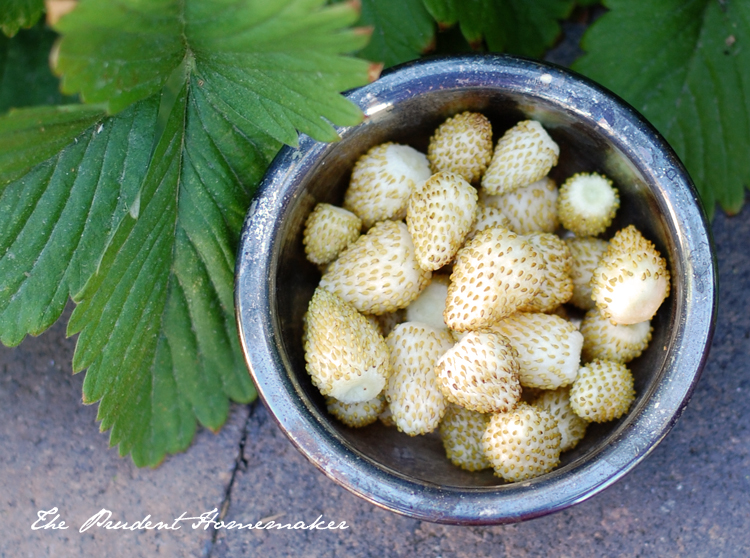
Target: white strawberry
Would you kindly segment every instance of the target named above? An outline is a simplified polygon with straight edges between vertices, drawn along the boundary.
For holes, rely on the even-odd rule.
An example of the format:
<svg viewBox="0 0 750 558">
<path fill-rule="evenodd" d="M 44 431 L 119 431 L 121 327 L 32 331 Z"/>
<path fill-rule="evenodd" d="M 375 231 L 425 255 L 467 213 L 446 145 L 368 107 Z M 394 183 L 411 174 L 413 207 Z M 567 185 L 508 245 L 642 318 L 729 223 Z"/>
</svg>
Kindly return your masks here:
<svg viewBox="0 0 750 558">
<path fill-rule="evenodd" d="M 414 321 L 424 323 L 438 329 L 447 329 L 443 316 L 450 280 L 448 276 L 440 274 L 434 274 L 430 283 L 420 294 L 405 310 L 406 321 Z"/>
<path fill-rule="evenodd" d="M 553 389 L 571 384 L 574 380 L 579 368 L 583 337 L 572 324 L 553 314 L 531 313 L 517 313 L 497 324 L 492 330 L 508 337 L 518 354 L 520 384 L 525 387 Z"/>
<path fill-rule="evenodd" d="M 306 313 L 304 343 L 306 367 L 314 385 L 325 395 L 332 396 L 344 403 L 357 403 L 372 399 L 381 392 L 391 371 L 388 350 L 382 337 L 374 326 L 352 306 L 337 296 L 319 287 L 314 293 Z"/>
<path fill-rule="evenodd" d="M 362 314 L 365 319 L 374 327 L 379 331 L 384 338 L 386 336 L 382 331 L 379 319 L 379 317 L 372 314 Z"/>
<path fill-rule="evenodd" d="M 604 232 L 611 223 L 619 206 L 619 193 L 612 185 L 612 181 L 598 173 L 578 173 L 567 180 L 561 187 L 557 202 L 559 219 L 563 227 L 573 232 L 578 236 L 595 236 Z"/>
<path fill-rule="evenodd" d="M 482 439 L 491 415 L 468 410 L 456 405 L 449 405 L 445 415 L 439 426 L 439 431 L 448 459 L 455 465 L 465 470 L 472 471 L 477 471 L 492 467 L 484 454 L 482 443 Z"/>
<path fill-rule="evenodd" d="M 647 240 L 634 225 L 630 225 L 618 231 L 609 241 L 608 248 L 613 252 L 646 251 L 655 250 L 653 243 Z"/>
<path fill-rule="evenodd" d="M 439 126 L 430 140 L 427 156 L 433 172 L 448 172 L 460 174 L 466 181 L 471 182 L 477 181 L 485 171 L 492 157 L 492 129 L 491 124 L 485 116 L 479 113 L 464 112 L 446 120 Z"/>
<path fill-rule="evenodd" d="M 477 205 L 476 215 L 476 219 L 470 231 L 466 237 L 466 241 L 473 239 L 476 234 L 488 228 L 500 227 L 512 230 L 509 219 L 505 216 L 501 210 L 496 207 L 490 206 L 485 204 L 480 201 Z"/>
<path fill-rule="evenodd" d="M 592 297 L 591 280 L 594 271 L 608 247 L 607 241 L 592 237 L 574 238 L 565 239 L 571 254 L 572 260 L 570 274 L 573 284 L 573 291 L 570 302 L 579 308 L 585 310 L 590 310 L 596 306 Z"/>
<path fill-rule="evenodd" d="M 493 414 L 482 440 L 484 452 L 494 469 L 496 475 L 510 482 L 516 482 L 533 478 L 549 472 L 559 464 L 561 436 L 555 420 L 549 412 L 521 402 L 514 410 L 504 413 Z"/>
<path fill-rule="evenodd" d="M 345 194 L 343 207 L 359 216 L 367 229 L 377 222 L 385 220 L 399 220 L 405 217 L 409 197 L 416 186 L 429 178 L 432 174 L 426 156 L 409 146 L 388 142 L 374 147 L 361 157 L 354 166 L 349 187 Z"/>
<path fill-rule="evenodd" d="M 383 410 L 378 417 L 378 418 L 383 425 L 387 427 L 395 427 L 396 425 L 395 421 L 392 414 L 390 407 L 387 403 L 387 399 Z"/>
<path fill-rule="evenodd" d="M 559 154 L 559 147 L 550 137 L 539 122 L 529 120 L 520 122 L 504 134 L 495 148 L 491 162 L 482 179 L 482 187 L 491 195 L 503 194 L 542 179 L 557 162 Z"/>
<path fill-rule="evenodd" d="M 378 315 L 406 307 L 411 301 L 415 299 L 430 280 L 431 272 L 423 270 L 416 261 L 413 242 L 404 222 L 383 221 L 372 227 L 366 234 L 362 235 L 340 255 L 338 259 L 331 263 L 321 280 L 320 285 L 353 305 L 360 312 Z"/>
<path fill-rule="evenodd" d="M 580 319 L 576 321 L 576 317 L 571 313 L 565 305 L 561 305 L 550 311 L 545 313 L 553 314 L 558 316 L 563 319 L 573 324 L 576 329 L 580 329 Z"/>
<path fill-rule="evenodd" d="M 652 319 L 662 302 L 669 295 L 670 275 L 666 267 L 666 261 L 656 249 L 634 226 L 630 225 L 617 233 L 610 241 L 609 247 L 594 271 L 591 282 L 593 300 L 602 313 L 614 323 L 624 325 L 640 323 Z"/>
<path fill-rule="evenodd" d="M 303 235 L 303 242 L 307 259 L 313 263 L 321 265 L 325 265 L 336 259 L 340 252 L 359 237 L 362 225 L 361 220 L 354 214 L 344 209 L 329 204 L 319 203 L 315 207 L 307 219 Z"/>
<path fill-rule="evenodd" d="M 391 312 L 387 312 L 376 316 L 370 315 L 366 315 L 373 318 L 377 324 L 380 332 L 384 338 L 388 336 L 395 326 L 407 320 L 404 309 L 398 309 Z"/>
<path fill-rule="evenodd" d="M 586 420 L 599 423 L 617 419 L 624 415 L 635 398 L 634 383 L 632 374 L 625 364 L 607 360 L 595 360 L 580 369 L 576 380 L 571 387 L 570 394 L 571 407 L 576 414 Z"/>
<path fill-rule="evenodd" d="M 527 303 L 539 292 L 542 280 L 543 260 L 530 244 L 514 233 L 506 229 L 495 227 L 480 232 L 458 252 L 451 277 L 444 317 L 449 328 L 460 332 L 485 328 L 508 316 Z"/>
<path fill-rule="evenodd" d="M 506 337 L 489 332 L 469 332 L 437 361 L 435 371 L 440 387 L 448 400 L 470 410 L 483 413 L 502 412 L 512 409 L 520 399 L 521 389 L 518 378 L 519 366 L 516 353 Z"/>
<path fill-rule="evenodd" d="M 556 421 L 561 435 L 561 441 L 560 450 L 563 452 L 574 448 L 584 436 L 589 422 L 583 419 L 574 413 L 570 405 L 570 387 L 565 387 L 554 390 L 542 390 L 533 400 L 532 405 L 549 412 Z"/>
<path fill-rule="evenodd" d="M 523 312 L 542 312 L 549 313 L 555 310 L 568 301 L 572 295 L 573 289 L 573 284 L 570 274 L 572 260 L 569 248 L 565 242 L 554 234 L 541 232 L 528 235 L 525 238 L 537 251 L 543 258 L 545 265 L 543 276 L 544 280 L 536 297 L 519 309 Z"/>
<path fill-rule="evenodd" d="M 415 188 L 409 199 L 406 220 L 408 228 L 414 242 L 416 258 L 423 269 L 433 271 L 451 262 L 470 230 L 476 217 L 477 191 L 458 174 L 448 173 L 439 173 L 434 175 L 425 182 Z"/>
<path fill-rule="evenodd" d="M 580 330 L 584 338 L 582 353 L 583 361 L 591 361 L 597 359 L 612 360 L 627 363 L 641 355 L 648 345 L 651 339 L 653 329 L 649 321 L 628 325 L 620 325 L 614 324 L 596 309 L 591 309 L 585 316 L 581 324 Z"/>
<path fill-rule="evenodd" d="M 558 227 L 558 219 L 557 206 L 558 190 L 554 181 L 548 177 L 544 177 L 539 180 L 528 185 L 519 187 L 513 191 L 497 196 L 487 196 L 486 203 L 490 203 L 499 208 L 509 220 L 509 228 L 519 234 L 529 234 L 535 232 L 554 232 Z"/>
<path fill-rule="evenodd" d="M 346 404 L 332 397 L 326 397 L 326 406 L 328 411 L 347 426 L 355 428 L 366 426 L 375 422 L 385 407 L 385 398 L 382 394 L 377 397 L 363 402 Z"/>
<path fill-rule="evenodd" d="M 450 334 L 445 330 L 439 330 L 417 322 L 407 322 L 397 325 L 385 341 L 390 353 L 390 360 L 392 371 L 386 387 L 385 394 L 394 421 L 399 430 L 411 436 L 428 433 L 436 429 L 445 412 L 447 403 L 437 381 L 434 370 L 437 360 L 454 344 Z"/>
</svg>

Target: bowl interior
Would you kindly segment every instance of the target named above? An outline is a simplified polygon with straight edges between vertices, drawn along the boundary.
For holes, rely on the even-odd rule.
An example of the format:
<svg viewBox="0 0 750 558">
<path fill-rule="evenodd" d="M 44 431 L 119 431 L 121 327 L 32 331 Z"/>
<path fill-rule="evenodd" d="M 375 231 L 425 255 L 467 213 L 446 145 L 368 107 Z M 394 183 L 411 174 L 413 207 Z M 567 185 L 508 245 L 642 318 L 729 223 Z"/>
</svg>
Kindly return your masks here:
<svg viewBox="0 0 750 558">
<path fill-rule="evenodd" d="M 585 438 L 574 450 L 563 453 L 561 466 L 550 475 L 558 475 L 584 464 L 617 440 L 639 414 L 664 376 L 671 350 L 679 343 L 677 323 L 683 298 L 684 257 L 680 255 L 675 224 L 671 220 L 669 204 L 663 192 L 653 184 L 653 171 L 632 155 L 635 147 L 620 144 L 606 126 L 597 126 L 591 114 L 583 114 L 571 105 L 522 91 L 507 91 L 491 86 L 430 90 L 396 103 L 376 103 L 364 107 L 368 116 L 366 123 L 344 131 L 342 141 L 319 148 L 315 159 L 295 179 L 294 192 L 277 224 L 278 245 L 270 272 L 275 283 L 271 293 L 271 307 L 275 309 L 274 327 L 291 383 L 298 394 L 300 405 L 336 437 L 347 450 L 387 472 L 414 482 L 459 488 L 496 487 L 504 483 L 489 471 L 469 473 L 449 464 L 437 434 L 411 438 L 379 423 L 360 429 L 347 428 L 327 414 L 323 398 L 312 384 L 306 372 L 302 344 L 302 317 L 320 277 L 319 270 L 305 259 L 302 242 L 304 220 L 317 202 L 341 205 L 354 161 L 370 148 L 385 141 L 406 143 L 425 153 L 431 132 L 446 118 L 464 110 L 483 112 L 492 122 L 495 140 L 518 121 L 531 118 L 541 122 L 561 148 L 559 163 L 550 174 L 560 184 L 573 173 L 597 171 L 612 178 L 621 195 L 621 207 L 609 233 L 632 223 L 651 240 L 668 260 L 672 278 L 671 293 L 653 320 L 653 339 L 645 353 L 630 364 L 635 379 L 636 399 L 629 413 L 620 420 L 600 425 L 591 424 Z"/>
</svg>

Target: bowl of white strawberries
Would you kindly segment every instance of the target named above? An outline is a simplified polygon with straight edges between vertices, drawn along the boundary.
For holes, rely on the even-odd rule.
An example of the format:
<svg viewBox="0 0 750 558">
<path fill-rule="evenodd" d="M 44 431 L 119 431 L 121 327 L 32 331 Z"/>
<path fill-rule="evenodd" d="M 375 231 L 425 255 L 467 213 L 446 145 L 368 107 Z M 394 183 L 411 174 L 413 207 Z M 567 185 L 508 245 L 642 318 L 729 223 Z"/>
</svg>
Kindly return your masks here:
<svg viewBox="0 0 750 558">
<path fill-rule="evenodd" d="M 610 92 L 573 72 L 540 62 L 498 55 L 427 59 L 397 67 L 372 84 L 345 94 L 367 115 L 362 125 L 340 129 L 341 141 L 329 145 L 301 136 L 299 148 L 284 148 L 271 165 L 248 212 L 239 249 L 235 298 L 240 335 L 250 371 L 267 409 L 299 450 L 334 481 L 377 505 L 419 519 L 452 524 L 497 524 L 524 520 L 567 508 L 609 486 L 639 463 L 671 429 L 690 397 L 706 358 L 716 320 L 716 269 L 708 226 L 690 178 L 666 141 L 634 110 Z"/>
</svg>

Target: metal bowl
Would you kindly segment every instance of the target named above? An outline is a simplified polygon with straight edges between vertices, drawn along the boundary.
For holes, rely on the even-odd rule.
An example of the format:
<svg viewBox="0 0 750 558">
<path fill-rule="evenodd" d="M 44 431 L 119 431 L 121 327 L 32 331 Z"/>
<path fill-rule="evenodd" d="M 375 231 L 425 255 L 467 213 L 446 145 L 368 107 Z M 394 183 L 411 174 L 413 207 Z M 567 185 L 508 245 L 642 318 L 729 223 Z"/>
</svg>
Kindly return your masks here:
<svg viewBox="0 0 750 558">
<path fill-rule="evenodd" d="M 708 227 L 690 178 L 671 148 L 645 119 L 615 95 L 578 74 L 555 66 L 508 56 L 488 55 L 427 59 L 400 66 L 369 85 L 346 94 L 367 114 L 364 124 L 340 130 L 342 141 L 326 145 L 302 135 L 299 148 L 283 148 L 271 165 L 248 212 L 239 249 L 235 298 L 241 337 L 250 372 L 269 411 L 296 447 L 331 479 L 374 504 L 419 519 L 450 524 L 498 524 L 524 520 L 566 508 L 589 497 L 621 478 L 650 452 L 674 425 L 688 400 L 704 365 L 714 327 L 717 296 L 715 261 Z M 613 179 L 621 194 L 621 208 L 611 230 L 634 223 L 667 258 L 672 276 L 671 294 L 655 316 L 653 340 L 643 355 L 631 363 L 637 395 L 628 414 L 615 422 L 590 426 L 585 439 L 573 450 L 562 455 L 562 464 L 553 472 L 523 483 L 505 484 L 489 471 L 468 474 L 448 462 L 437 434 L 412 438 L 379 424 L 360 429 L 348 429 L 326 413 L 324 401 L 306 374 L 302 344 L 302 317 L 321 275 L 305 258 L 301 238 L 305 219 L 317 202 L 340 204 L 355 160 L 372 146 L 390 140 L 409 144 L 425 152 L 430 134 L 445 118 L 464 110 L 480 111 L 490 118 L 497 137 L 522 118 L 540 120 L 561 148 L 560 161 L 551 174 L 559 182 L 574 173 L 599 171 Z"/>
</svg>

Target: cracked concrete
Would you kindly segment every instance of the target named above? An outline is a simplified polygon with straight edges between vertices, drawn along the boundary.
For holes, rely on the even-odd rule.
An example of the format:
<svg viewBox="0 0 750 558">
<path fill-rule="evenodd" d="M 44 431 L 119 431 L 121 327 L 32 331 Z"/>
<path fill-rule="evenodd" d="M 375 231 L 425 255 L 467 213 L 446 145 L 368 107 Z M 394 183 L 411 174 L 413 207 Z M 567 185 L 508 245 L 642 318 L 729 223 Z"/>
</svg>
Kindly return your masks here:
<svg viewBox="0 0 750 558">
<path fill-rule="evenodd" d="M 247 406 L 248 412 L 246 416 L 239 441 L 231 477 L 226 487 L 221 505 L 218 509 L 220 514 L 216 520 L 220 522 L 225 520 L 229 509 L 233 489 L 237 478 L 238 472 L 243 471 L 247 468 L 247 460 L 245 456 L 245 449 L 248 437 L 248 431 L 250 427 L 250 422 L 256 411 L 260 406 L 260 402 Z M 214 528 L 211 532 L 211 538 L 204 551 L 204 555 L 208 557 L 213 556 L 213 549 L 216 543 L 220 530 Z"/>
<path fill-rule="evenodd" d="M 72 376 L 70 365 L 75 342 L 64 337 L 64 323 L 58 323 L 40 338 L 29 338 L 16 349 L 0 348 L 0 535 L 0 557 L 35 556 L 206 556 L 211 545 L 212 531 L 194 531 L 188 527 L 173 531 L 109 531 L 93 528 L 83 533 L 77 531 L 87 519 L 103 509 L 111 511 L 113 520 L 138 521 L 150 514 L 153 520 L 171 524 L 184 511 L 191 517 L 222 506 L 235 469 L 235 462 L 249 413 L 248 406 L 235 406 L 226 425 L 218 436 L 201 430 L 189 452 L 168 458 L 162 466 L 154 470 L 136 468 L 129 458 L 120 458 L 114 448 L 108 448 L 108 433 L 100 434 L 96 421 L 96 407 L 81 404 L 82 375 Z M 71 528 L 31 530 L 39 512 L 58 508 L 59 518 L 54 524 L 64 521 Z M 56 514 L 51 514 L 40 525 L 49 523 Z"/>
</svg>

